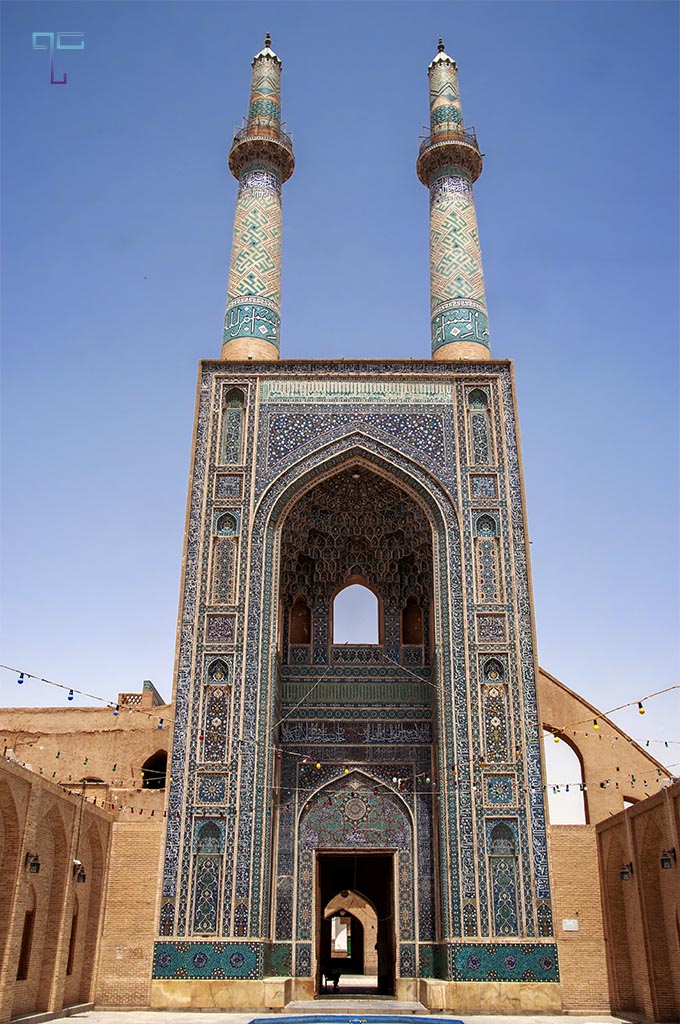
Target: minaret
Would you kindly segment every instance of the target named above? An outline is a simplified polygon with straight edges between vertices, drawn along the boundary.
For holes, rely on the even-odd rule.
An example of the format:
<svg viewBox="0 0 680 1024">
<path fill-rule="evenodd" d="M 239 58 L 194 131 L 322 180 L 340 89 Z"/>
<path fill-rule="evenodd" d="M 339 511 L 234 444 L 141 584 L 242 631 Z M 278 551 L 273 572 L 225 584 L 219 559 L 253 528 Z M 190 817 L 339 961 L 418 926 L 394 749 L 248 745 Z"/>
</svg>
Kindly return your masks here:
<svg viewBox="0 0 680 1024">
<path fill-rule="evenodd" d="M 445 51 L 443 42 L 440 37 L 437 55 L 428 68 L 430 95 L 430 133 L 421 144 L 417 165 L 418 178 L 430 189 L 430 261 L 432 358 L 439 360 L 490 360 L 488 328 L 483 274 L 472 185 L 482 172 L 482 159 L 474 130 L 465 130 L 461 107 L 456 63 Z"/>
<path fill-rule="evenodd" d="M 229 155 L 229 168 L 239 182 L 235 217 L 221 360 L 275 360 L 279 358 L 281 256 L 281 185 L 292 175 L 294 168 L 292 140 L 281 127 L 280 108 L 280 85 L 281 61 L 271 48 L 271 40 L 267 34 L 264 47 L 253 59 L 250 101 L 246 125 L 236 131 Z"/>
</svg>

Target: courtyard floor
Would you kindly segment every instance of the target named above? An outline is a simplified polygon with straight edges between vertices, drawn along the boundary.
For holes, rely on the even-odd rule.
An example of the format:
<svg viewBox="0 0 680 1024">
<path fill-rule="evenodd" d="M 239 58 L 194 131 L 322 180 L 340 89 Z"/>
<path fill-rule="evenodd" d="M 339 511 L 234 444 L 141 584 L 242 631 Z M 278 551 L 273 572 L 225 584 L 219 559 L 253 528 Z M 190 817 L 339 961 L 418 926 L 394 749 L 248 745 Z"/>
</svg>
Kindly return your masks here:
<svg viewBox="0 0 680 1024">
<path fill-rule="evenodd" d="M 401 1005 L 393 1000 L 363 999 L 357 998 L 346 1001 L 318 999 L 312 1004 L 306 1004 L 309 1013 L 359 1014 L 366 1016 L 374 1014 L 402 1014 L 407 1018 L 411 1015 L 438 1017 L 443 1022 L 454 1017 L 466 1024 L 497 1024 L 501 1021 L 508 1021 L 514 1024 L 629 1024 L 629 1018 L 604 1015 L 577 1016 L 567 1015 L 502 1016 L 498 1015 L 457 1015 L 453 1013 L 429 1013 L 425 1010 L 396 1009 Z M 160 1024 L 159 1017 L 163 1024 L 197 1024 L 197 1016 L 200 1015 L 200 1024 L 247 1024 L 255 1018 L 270 1018 L 273 1024 L 281 1018 L 301 1011 L 288 1008 L 280 1013 L 266 1013 L 256 1010 L 251 1012 L 199 1011 L 151 1011 L 145 1010 L 87 1011 L 68 1017 L 54 1019 L 58 1021 L 79 1020 L 86 1024 Z M 24 1018 L 27 1023 L 31 1018 Z"/>
</svg>

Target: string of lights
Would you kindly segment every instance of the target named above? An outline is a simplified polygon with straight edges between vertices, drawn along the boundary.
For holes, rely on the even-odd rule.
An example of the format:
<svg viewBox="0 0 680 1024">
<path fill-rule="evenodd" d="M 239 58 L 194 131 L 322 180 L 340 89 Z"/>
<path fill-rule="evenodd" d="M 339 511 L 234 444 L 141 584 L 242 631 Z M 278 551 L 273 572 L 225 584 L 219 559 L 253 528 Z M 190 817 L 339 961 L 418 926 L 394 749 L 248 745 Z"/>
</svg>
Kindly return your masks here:
<svg viewBox="0 0 680 1024">
<path fill-rule="evenodd" d="M 503 763 L 489 762 L 480 755 L 471 761 L 462 761 L 446 767 L 446 774 L 451 776 L 451 783 L 455 788 L 465 777 L 464 770 L 476 769 L 481 770 L 489 769 L 491 774 L 507 773 L 513 769 L 520 759 L 520 751 L 516 750 L 516 760 Z M 354 767 L 365 767 L 365 763 L 342 760 L 316 760 L 308 754 L 286 749 L 273 748 L 278 761 L 285 754 L 299 759 L 299 778 L 313 769 L 317 772 L 326 767 L 342 767 L 344 775 L 348 775 Z M 657 767 L 643 772 L 623 773 L 616 767 L 614 777 L 607 777 L 590 784 L 604 789 L 613 784 L 617 789 L 623 783 L 633 787 L 641 780 L 644 788 L 648 788 L 648 776 L 656 776 L 660 786 L 670 773 Z M 150 778 L 155 781 L 161 778 L 162 772 L 131 765 L 127 767 L 132 774 L 117 779 L 118 763 L 113 763 L 111 770 L 112 778 L 109 784 L 114 788 L 137 788 L 136 771 L 143 789 L 145 779 Z M 402 792 L 412 780 L 417 785 L 436 788 L 438 783 L 435 771 L 423 771 L 403 777 L 393 776 L 392 783 Z M 57 780 L 58 771 L 38 766 L 37 773 L 51 778 L 62 785 L 108 784 L 103 780 L 83 778 L 74 780 L 72 771 L 65 777 Z M 550 790 L 554 793 L 578 787 L 583 791 L 588 787 L 582 780 L 572 782 L 546 783 L 542 791 Z M 525 786 L 520 778 L 510 776 L 517 791 L 533 791 L 532 785 Z M 222 774 L 229 774 L 238 770 L 237 760 L 233 758 L 227 765 L 220 768 Z M 291 787 L 272 786 L 271 791 L 275 793 Z M 82 761 L 84 768 L 88 765 L 90 758 L 86 755 Z M 62 754 L 59 749 L 55 755 L 55 760 L 60 760 Z M 18 760 L 13 755 L 10 760 Z M 474 789 L 478 782 L 473 782 Z M 170 774 L 169 783 L 173 781 Z"/>
<path fill-rule="evenodd" d="M 586 718 L 567 724 L 560 729 L 561 732 L 572 729 L 574 726 L 583 725 L 592 721 L 594 730 L 600 730 L 599 719 L 606 718 L 610 715 L 631 707 L 637 707 L 638 713 L 643 716 L 646 712 L 644 704 L 654 698 L 680 688 L 680 684 L 673 684 L 671 686 L 658 690 L 641 698 L 627 702 L 597 716 L 594 719 Z"/>
<path fill-rule="evenodd" d="M 27 679 L 34 679 L 67 691 L 67 699 L 71 700 L 76 692 L 80 695 L 103 703 L 113 711 L 114 716 L 119 715 L 121 708 L 120 704 L 61 683 L 4 665 L 0 667 L 18 674 L 17 683 L 22 684 Z M 345 762 L 330 762 L 326 760 L 314 760 L 309 754 L 287 748 L 275 748 L 276 759 L 280 760 L 284 754 L 298 759 L 302 766 L 313 765 L 318 771 L 324 765 L 341 763 L 345 765 L 343 773 L 348 774 L 350 769 Z M 131 778 L 126 774 L 124 778 L 116 780 L 118 765 L 114 763 L 112 769 L 112 783 L 116 781 L 120 784 L 122 781 L 136 785 L 135 773 L 139 773 L 140 781 L 144 781 L 146 775 L 156 781 L 162 773 L 139 766 L 129 765 L 128 770 L 131 774 Z M 645 713 L 644 702 L 679 688 L 677 684 L 650 694 L 638 701 L 631 701 L 611 710 L 608 714 L 637 705 L 640 715 Z M 300 706 L 308 700 L 315 689 L 332 672 L 330 667 L 316 682 L 302 699 L 281 718 L 273 727 L 272 732 Z M 555 743 L 567 737 L 567 733 L 574 737 L 578 735 L 589 738 L 590 734 L 584 731 L 580 733 L 574 726 L 589 720 L 552 730 Z M 173 719 L 153 715 L 148 710 L 126 705 L 125 710 L 143 714 L 149 719 L 158 717 L 157 728 L 162 729 L 165 721 L 172 723 Z M 549 784 L 543 787 L 555 793 L 563 791 L 569 792 L 571 787 L 586 787 L 582 782 Z M 423 678 L 392 659 L 386 657 L 387 661 L 422 683 Z M 664 743 L 665 748 L 680 741 L 672 740 L 647 739 L 633 742 L 644 743 L 647 748 L 653 743 Z M 244 738 L 237 741 L 237 754 L 242 753 L 242 745 L 250 743 L 257 747 L 262 745 L 254 738 Z M 470 766 L 468 761 L 463 764 L 448 765 L 446 770 L 452 774 L 454 779 L 461 768 Z M 601 741 L 605 738 L 600 730 L 598 718 L 594 718 L 592 730 L 595 737 Z M 620 739 L 630 740 L 627 736 L 607 732 L 606 737 L 612 744 Z M 422 779 L 428 784 L 437 785 L 427 773 L 423 772 L 415 776 L 416 782 Z M 514 763 L 510 761 L 505 764 L 487 765 L 497 771 L 501 771 Z M 473 763 L 482 768 L 487 767 L 484 757 L 480 755 Z M 598 783 L 603 789 L 612 783 L 609 778 Z M 638 779 L 635 775 L 629 775 L 628 781 L 633 787 Z M 227 774 L 235 768 L 235 759 L 231 760 Z M 520 760 L 520 750 L 515 750 L 515 763 Z M 87 754 L 83 759 L 83 767 L 88 766 L 89 758 Z M 57 770 L 47 774 L 56 780 Z M 661 770 L 656 769 L 657 777 L 661 778 L 663 774 Z M 38 773 L 44 776 L 45 770 L 41 766 Z M 618 786 L 624 776 L 619 776 L 619 780 L 613 783 Z M 59 759 L 62 753 L 58 750 L 54 758 Z M 523 788 L 518 780 L 514 780 L 519 789 Z M 68 777 L 68 782 L 73 782 L 72 773 Z M 402 780 L 395 778 L 401 789 Z M 640 773 L 639 778 L 652 773 Z M 441 689 L 436 684 L 432 684 L 437 689 Z M 172 783 L 172 775 L 168 779 Z M 61 780 L 63 785 L 66 780 Z"/>
<path fill-rule="evenodd" d="M 22 685 L 29 679 L 35 680 L 62 690 L 67 691 L 67 700 L 72 701 L 76 694 L 102 703 L 111 709 L 114 716 L 118 716 L 122 710 L 132 713 L 144 714 L 148 719 L 157 718 L 157 728 L 162 729 L 166 723 L 173 724 L 175 720 L 166 716 L 162 717 L 154 715 L 146 709 L 126 704 L 121 705 L 119 701 L 115 701 L 84 691 L 72 686 L 54 681 L 8 665 L 0 664 L 0 669 L 4 669 L 17 675 L 17 684 Z"/>
<path fill-rule="evenodd" d="M 15 673 L 19 685 L 30 679 L 67 691 L 67 700 L 73 700 L 76 694 L 102 703 L 111 709 L 115 717 L 123 710 L 144 715 L 149 719 L 158 718 L 157 728 L 161 729 L 167 724 L 174 724 L 174 718 L 157 716 L 145 709 L 130 705 L 122 705 L 118 702 L 8 665 L 0 664 L 0 668 Z M 674 684 L 635 700 L 629 701 L 599 715 L 592 719 L 585 718 L 551 730 L 555 736 L 565 735 L 569 732 L 574 736 L 578 735 L 589 736 L 588 732 L 578 733 L 574 727 L 592 722 L 592 732 L 600 732 L 600 719 L 605 719 L 610 715 L 630 707 L 637 707 L 639 714 L 644 715 L 646 711 L 644 704 L 652 699 L 680 688 L 680 684 Z M 274 724 L 272 732 L 307 700 L 315 689 L 332 672 L 332 666 L 318 679 L 300 701 Z M 439 685 L 423 678 L 407 667 L 384 655 L 385 660 L 421 683 L 425 683 L 438 690 L 442 690 Z M 672 743 L 680 743 L 680 740 L 655 740 L 635 740 L 648 746 L 650 742 L 664 742 L 667 746 Z"/>
</svg>

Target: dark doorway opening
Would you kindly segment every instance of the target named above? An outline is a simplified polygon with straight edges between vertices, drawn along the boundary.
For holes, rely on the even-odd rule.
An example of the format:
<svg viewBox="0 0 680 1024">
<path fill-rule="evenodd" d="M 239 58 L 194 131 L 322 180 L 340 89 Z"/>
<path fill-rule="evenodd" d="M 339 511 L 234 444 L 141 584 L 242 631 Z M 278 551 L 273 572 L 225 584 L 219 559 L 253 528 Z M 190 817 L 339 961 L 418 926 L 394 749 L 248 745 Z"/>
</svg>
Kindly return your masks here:
<svg viewBox="0 0 680 1024">
<path fill-rule="evenodd" d="M 321 994 L 337 993 L 341 997 L 349 995 L 393 995 L 395 990 L 395 939 L 394 916 L 393 857 L 391 853 L 373 853 L 358 851 L 343 853 L 317 853 L 317 949 L 316 993 Z M 374 909 L 376 923 L 375 932 L 369 932 L 357 908 L 360 901 Z M 338 906 L 338 912 L 325 917 L 323 912 L 331 903 Z M 343 931 L 331 922 L 339 916 L 347 921 Z M 368 962 L 375 964 L 370 975 L 364 968 Z M 374 952 L 365 947 L 367 940 L 374 944 Z M 347 955 L 342 956 L 343 946 L 348 946 Z M 342 940 L 333 942 L 335 937 L 343 935 Z"/>
</svg>

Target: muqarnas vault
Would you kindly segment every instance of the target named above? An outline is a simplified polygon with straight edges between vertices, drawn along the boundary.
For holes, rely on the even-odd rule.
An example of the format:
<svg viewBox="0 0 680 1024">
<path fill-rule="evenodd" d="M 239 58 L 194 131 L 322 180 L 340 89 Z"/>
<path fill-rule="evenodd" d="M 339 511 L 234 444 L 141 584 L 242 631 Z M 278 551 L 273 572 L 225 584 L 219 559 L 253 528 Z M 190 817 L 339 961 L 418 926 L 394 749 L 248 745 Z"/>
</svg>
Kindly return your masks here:
<svg viewBox="0 0 680 1024">
<path fill-rule="evenodd" d="M 492 360 L 472 187 L 483 166 L 475 134 L 463 125 L 456 64 L 441 45 L 429 68 L 431 131 L 421 144 L 416 171 L 430 193 L 432 359 L 419 361 L 279 361 L 282 185 L 294 171 L 293 146 L 280 121 L 280 61 L 268 40 L 254 59 L 248 122 L 236 133 L 228 161 L 239 186 L 221 360 L 201 363 L 178 634 L 175 726 L 162 899 L 155 954 L 152 1005 L 167 1005 L 189 984 L 194 1005 L 247 1005 L 255 983 L 285 981 L 286 997 L 312 997 L 332 970 L 375 975 L 375 991 L 447 1006 L 450 992 L 501 983 L 515 986 L 514 1005 L 559 1009 L 559 978 L 552 920 L 536 690 L 536 661 L 512 364 Z M 333 643 L 334 603 L 349 585 L 362 585 L 375 595 L 379 625 L 375 643 Z"/>
</svg>

